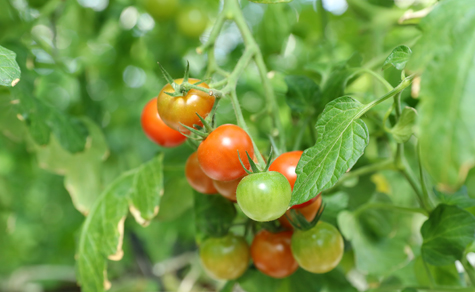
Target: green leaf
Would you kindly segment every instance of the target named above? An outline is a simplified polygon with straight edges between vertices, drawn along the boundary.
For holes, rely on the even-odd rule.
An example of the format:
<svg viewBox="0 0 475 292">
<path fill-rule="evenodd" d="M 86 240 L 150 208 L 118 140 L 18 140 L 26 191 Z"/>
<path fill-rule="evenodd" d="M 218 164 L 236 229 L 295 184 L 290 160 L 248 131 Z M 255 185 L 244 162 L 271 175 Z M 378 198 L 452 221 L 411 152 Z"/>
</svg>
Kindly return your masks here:
<svg viewBox="0 0 475 292">
<path fill-rule="evenodd" d="M 405 107 L 402 112 L 401 116 L 395 126 L 391 129 L 391 133 L 398 144 L 399 143 L 404 143 L 409 140 L 409 139 L 413 134 L 417 116 L 417 111 L 413 108 L 409 107 Z"/>
<path fill-rule="evenodd" d="M 227 233 L 233 221 L 237 214 L 235 206 L 232 202 L 220 195 L 207 195 L 196 192 L 194 192 L 194 209 L 196 229 L 198 237 L 212 236 L 216 237 L 221 236 Z"/>
<path fill-rule="evenodd" d="M 131 192 L 134 178 L 134 172 L 128 172 L 117 179 L 113 182 L 95 203 L 83 226 L 77 251 L 77 277 L 82 291 L 105 291 L 110 285 L 107 280 L 107 258 L 114 260 L 119 260 L 123 257 L 122 242 L 124 231 L 124 223 L 127 213 L 127 201 L 129 193 Z"/>
<path fill-rule="evenodd" d="M 411 56 L 412 52 L 410 48 L 404 45 L 402 45 L 395 48 L 386 59 L 383 65 L 382 69 L 384 70 L 388 68 L 392 65 L 393 66 L 398 70 L 403 70 Z"/>
<path fill-rule="evenodd" d="M 338 225 L 345 238 L 350 241 L 354 249 L 355 255 L 355 261 L 356 267 L 360 272 L 383 276 L 391 274 L 394 271 L 406 265 L 410 259 L 409 255 L 405 251 L 407 246 L 404 240 L 400 237 L 382 238 L 376 239 L 365 231 L 365 227 L 360 222 L 359 217 L 366 215 L 366 212 L 361 212 L 360 216 L 357 212 L 342 211 L 338 217 Z"/>
<path fill-rule="evenodd" d="M 163 177 L 161 163 L 164 155 L 160 154 L 149 162 L 120 176 L 105 190 L 94 204 L 82 228 L 77 253 L 77 277 L 83 292 L 107 290 L 110 285 L 107 280 L 107 259 L 117 261 L 121 259 L 123 255 L 122 244 L 124 232 L 124 224 L 127 213 L 127 207 L 134 208 L 140 212 L 140 218 L 136 218 L 137 222 L 144 225 L 142 219 L 150 220 L 150 214 L 155 214 L 156 206 L 160 196 L 162 183 L 161 178 Z M 148 202 L 150 206 L 144 207 L 144 202 Z"/>
<path fill-rule="evenodd" d="M 426 265 L 430 272 L 432 277 L 436 284 L 443 286 L 461 286 L 461 279 L 454 263 L 446 266 L 435 266 L 425 263 L 420 255 L 415 259 L 414 266 L 414 272 L 417 280 L 420 285 L 425 286 L 430 286 L 431 284 L 430 277 L 427 272 Z"/>
<path fill-rule="evenodd" d="M 31 94 L 33 87 L 26 82 L 22 82 L 17 86 L 11 89 L 12 95 L 16 100 L 15 108 L 19 114 L 29 127 L 30 133 L 38 145 L 45 145 L 49 143 L 50 134 L 52 131 L 63 148 L 72 153 L 80 152 L 84 150 L 88 133 L 86 126 L 78 119 L 69 116 L 53 107 L 46 104 L 42 101 L 33 97 Z"/>
<path fill-rule="evenodd" d="M 441 192 L 435 192 L 435 194 L 438 199 L 440 203 L 448 205 L 454 205 L 459 207 L 463 209 L 469 208 L 475 206 L 475 198 L 471 198 L 468 194 L 467 186 L 466 188 L 465 186 L 455 193 L 451 194 L 445 194 Z"/>
<path fill-rule="evenodd" d="M 302 203 L 314 197 L 320 192 L 333 186 L 344 173 L 352 167 L 363 153 L 365 148 L 369 141 L 369 135 L 368 130 L 365 124 L 359 117 L 365 112 L 366 106 L 350 97 L 345 96 L 328 103 L 324 110 L 316 125 L 318 136 L 316 145 L 304 151 L 304 152 L 296 168 L 297 180 L 294 188 L 290 205 L 294 205 Z"/>
<path fill-rule="evenodd" d="M 12 51 L 0 46 L 0 85 L 12 87 L 16 85 L 20 80 L 21 71 L 19 66 L 15 59 L 16 59 L 16 54 Z"/>
<path fill-rule="evenodd" d="M 439 189 L 449 192 L 457 190 L 463 183 L 469 170 L 475 165 L 475 114 L 475 99 L 473 98 L 475 71 L 475 7 L 472 0 L 446 0 L 437 4 L 428 16 L 423 19 L 420 24 L 423 34 L 421 38 L 413 49 L 413 55 L 408 65 L 410 69 L 422 72 L 421 80 L 419 118 L 418 125 L 420 134 L 421 158 L 423 165 L 436 182 Z M 458 19 L 464 21 L 453 21 Z"/>
<path fill-rule="evenodd" d="M 286 99 L 287 103 L 292 110 L 296 112 L 304 112 L 313 109 L 320 100 L 320 89 L 318 85 L 311 79 L 305 76 L 298 76 L 290 75 L 285 77 L 285 81 L 288 87 L 288 90 L 286 94 Z"/>
<path fill-rule="evenodd" d="M 271 4 L 284 3 L 288 3 L 294 1 L 292 0 L 250 0 L 251 2 L 263 4 Z"/>
<path fill-rule="evenodd" d="M 35 145 L 38 163 L 41 167 L 57 174 L 65 176 L 64 181 L 65 187 L 68 191 L 72 199 L 72 201 L 76 209 L 85 215 L 87 215 L 96 199 L 102 190 L 101 177 L 102 164 L 109 152 L 105 138 L 99 126 L 90 120 L 86 118 L 81 121 L 87 126 L 90 136 L 90 141 L 84 151 L 79 153 L 73 154 L 66 151 L 53 136 L 51 143 L 46 146 Z"/>
<path fill-rule="evenodd" d="M 130 211 L 137 222 L 143 226 L 147 226 L 150 222 L 150 220 L 158 214 L 159 208 L 160 200 L 164 193 L 163 186 L 163 171 L 162 167 L 163 161 L 163 154 L 159 154 L 156 158 L 138 167 L 134 180 L 133 192 L 131 194 Z"/>
<path fill-rule="evenodd" d="M 421 232 L 423 239 L 423 243 L 421 249 L 422 257 L 428 263 L 437 266 L 442 266 L 452 264 L 457 260 L 460 260 L 467 245 L 471 243 L 475 238 L 474 229 L 475 231 L 475 216 L 457 206 L 453 206 L 441 204 L 432 212 L 428 220 L 421 226 Z"/>
</svg>

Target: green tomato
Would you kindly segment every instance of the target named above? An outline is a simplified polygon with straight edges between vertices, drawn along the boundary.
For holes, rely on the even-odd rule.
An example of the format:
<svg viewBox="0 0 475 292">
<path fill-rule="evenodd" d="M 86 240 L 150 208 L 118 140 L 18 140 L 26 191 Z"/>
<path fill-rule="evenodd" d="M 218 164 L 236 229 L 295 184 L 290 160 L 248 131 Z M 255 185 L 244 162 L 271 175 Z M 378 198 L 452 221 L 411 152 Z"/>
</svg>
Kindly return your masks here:
<svg viewBox="0 0 475 292">
<path fill-rule="evenodd" d="M 289 182 L 284 175 L 275 171 L 269 171 L 267 172 L 250 174 L 242 179 L 238 186 L 236 193 L 238 203 L 244 213 L 253 220 L 262 222 L 276 220 L 284 214 L 288 208 L 291 197 L 291 187 Z"/>
<path fill-rule="evenodd" d="M 187 8 L 180 11 L 176 20 L 179 31 L 186 36 L 193 38 L 197 38 L 203 33 L 207 26 L 208 22 L 207 16 L 198 8 Z"/>
<path fill-rule="evenodd" d="M 204 241 L 200 248 L 200 256 L 203 267 L 213 278 L 229 280 L 238 278 L 247 270 L 249 263 L 250 255 L 249 246 L 243 237 L 230 234 L 227 235 L 219 238 L 209 238 Z"/>
<path fill-rule="evenodd" d="M 178 0 L 145 0 L 145 7 L 147 11 L 155 20 L 159 21 L 166 20 L 170 18 L 174 15 L 178 8 L 179 2 Z"/>
<path fill-rule="evenodd" d="M 294 231 L 291 242 L 291 249 L 294 256 L 301 268 L 313 273 L 325 273 L 330 271 L 336 267 L 342 258 L 344 247 L 344 242 L 342 237 L 338 230 L 332 225 L 328 223 L 319 221 L 316 226 L 306 231 L 298 230 Z"/>
</svg>

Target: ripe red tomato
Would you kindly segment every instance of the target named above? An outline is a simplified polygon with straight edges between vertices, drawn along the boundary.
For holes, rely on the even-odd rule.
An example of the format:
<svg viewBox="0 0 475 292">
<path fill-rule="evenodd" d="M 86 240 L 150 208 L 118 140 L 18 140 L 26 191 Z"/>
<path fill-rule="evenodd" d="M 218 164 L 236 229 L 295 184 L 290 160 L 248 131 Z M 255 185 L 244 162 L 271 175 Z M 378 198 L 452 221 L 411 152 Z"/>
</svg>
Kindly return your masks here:
<svg viewBox="0 0 475 292">
<path fill-rule="evenodd" d="M 223 181 L 228 181 L 235 180 L 247 174 L 243 168 L 239 160 L 238 151 L 246 168 L 250 167 L 246 152 L 247 151 L 252 158 L 254 154 L 252 141 L 248 134 L 241 128 L 235 125 L 230 124 L 226 124 L 220 126 L 210 133 L 200 145 L 197 152 L 200 165 L 205 174 L 214 180 Z"/>
<path fill-rule="evenodd" d="M 172 93 L 175 91 L 169 83 L 163 87 L 158 96 L 157 105 L 158 112 L 164 122 L 170 127 L 184 133 L 190 132 L 180 124 L 183 124 L 192 128 L 195 125 L 203 126 L 196 113 L 198 113 L 201 117 L 206 118 L 211 111 L 215 101 L 215 97 L 204 92 L 196 89 L 189 90 L 185 96 L 172 97 L 165 93 L 166 92 Z M 189 78 L 189 82 L 193 84 L 200 81 L 197 79 Z M 210 88 L 205 82 L 197 85 L 204 88 Z M 180 84 L 184 81 L 182 78 L 174 80 L 176 84 Z"/>
<path fill-rule="evenodd" d="M 179 132 L 167 126 L 162 120 L 158 114 L 157 109 L 157 98 L 153 98 L 146 104 L 142 112 L 141 121 L 142 126 L 143 130 L 148 137 L 150 139 L 161 146 L 166 147 L 174 147 L 179 145 L 185 142 L 186 137 Z"/>
<path fill-rule="evenodd" d="M 198 161 L 197 152 L 193 152 L 188 158 L 185 167 L 185 175 L 188 182 L 195 190 L 201 193 L 208 194 L 214 194 L 218 192 L 214 186 L 212 181 L 202 170 L 200 166 Z"/>
<path fill-rule="evenodd" d="M 244 178 L 242 177 L 239 178 L 231 181 L 218 181 L 214 180 L 213 183 L 214 187 L 217 189 L 218 193 L 225 197 L 226 198 L 234 202 L 237 202 L 236 195 L 236 191 L 240 181 Z"/>
<path fill-rule="evenodd" d="M 285 176 L 288 180 L 291 186 L 292 190 L 294 186 L 297 179 L 297 175 L 295 170 L 300 159 L 304 151 L 292 151 L 288 152 L 282 154 L 273 161 L 269 168 L 269 171 L 275 171 L 279 172 Z M 316 196 L 315 198 L 301 204 L 295 205 L 290 208 L 297 209 L 302 208 L 309 205 L 316 200 Z"/>
<path fill-rule="evenodd" d="M 262 230 L 256 234 L 251 245 L 251 256 L 255 265 L 262 273 L 275 278 L 283 278 L 291 275 L 297 270 L 298 264 L 294 258 L 291 251 L 291 243 L 292 231 L 287 231 L 276 233 L 272 233 L 266 230 Z"/>
<path fill-rule="evenodd" d="M 243 237 L 230 234 L 227 235 L 219 238 L 209 238 L 204 241 L 200 248 L 200 257 L 202 264 L 205 269 L 213 278 L 220 279 L 225 279 L 229 280 L 238 278 L 247 270 L 249 262 L 249 246 Z"/>
<path fill-rule="evenodd" d="M 338 230 L 332 225 L 323 221 L 319 221 L 316 226 L 308 230 L 296 230 L 293 235 L 291 241 L 291 249 L 294 256 L 300 267 L 312 273 L 325 273 L 330 271 L 336 267 L 342 259 L 344 250 L 344 242 L 342 237 Z"/>
<path fill-rule="evenodd" d="M 298 211 L 302 213 L 307 220 L 308 221 L 310 221 L 314 219 L 322 203 L 322 200 L 321 195 L 318 195 L 311 204 L 302 208 L 298 209 Z M 292 229 L 292 227 L 284 213 L 284 215 L 279 218 L 279 221 L 283 227 L 290 229 Z M 290 210 L 286 211 L 287 216 L 291 217 L 290 216 Z"/>
</svg>

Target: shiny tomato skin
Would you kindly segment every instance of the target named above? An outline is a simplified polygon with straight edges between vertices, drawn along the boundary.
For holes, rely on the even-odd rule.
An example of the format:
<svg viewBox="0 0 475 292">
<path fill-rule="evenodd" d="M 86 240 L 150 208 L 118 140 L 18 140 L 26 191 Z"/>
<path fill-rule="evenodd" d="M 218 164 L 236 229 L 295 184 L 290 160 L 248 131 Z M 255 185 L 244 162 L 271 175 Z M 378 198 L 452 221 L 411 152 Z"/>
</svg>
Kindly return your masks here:
<svg viewBox="0 0 475 292">
<path fill-rule="evenodd" d="M 286 178 L 280 173 L 273 171 L 266 171 L 268 172 L 255 173 L 248 175 L 242 179 L 238 186 L 236 193 L 239 206 L 246 215 L 253 220 L 263 222 L 274 220 L 282 216 L 288 208 L 291 196 L 291 188 Z"/>
<path fill-rule="evenodd" d="M 309 222 L 313 220 L 318 212 L 319 209 L 322 203 L 322 199 L 321 195 L 318 195 L 318 196 L 313 199 L 315 199 L 311 204 L 299 209 L 298 210 L 299 213 L 300 211 Z M 279 221 L 283 227 L 290 229 L 294 228 L 291 225 L 285 215 L 286 215 L 290 217 L 290 210 L 288 210 L 284 215 L 279 218 Z"/>
<path fill-rule="evenodd" d="M 198 161 L 197 152 L 193 152 L 188 158 L 185 167 L 185 175 L 188 182 L 195 190 L 201 193 L 206 194 L 215 194 L 218 192 L 214 186 L 212 181 L 202 170 L 200 166 Z"/>
<path fill-rule="evenodd" d="M 291 186 L 292 190 L 295 184 L 297 178 L 297 174 L 295 172 L 296 167 L 299 161 L 303 151 L 293 151 L 287 152 L 282 154 L 275 159 L 269 167 L 269 171 L 276 171 L 284 175 L 288 180 Z"/>
<path fill-rule="evenodd" d="M 204 241 L 200 247 L 200 257 L 202 265 L 209 275 L 215 279 L 230 280 L 240 277 L 248 268 L 250 256 L 249 246 L 243 237 L 231 234 L 225 235 L 227 236 L 216 238 L 209 238 Z"/>
<path fill-rule="evenodd" d="M 300 267 L 312 273 L 325 273 L 330 271 L 336 267 L 342 258 L 344 250 L 344 242 L 342 237 L 338 230 L 332 225 L 323 221 L 319 221 L 315 227 L 305 231 L 299 230 L 295 230 L 291 241 L 291 249 L 294 256 Z"/>
<path fill-rule="evenodd" d="M 166 92 L 173 93 L 174 91 L 170 84 L 166 84 L 159 93 L 157 103 L 158 112 L 163 121 L 170 127 L 185 134 L 190 132 L 180 124 L 183 124 L 192 128 L 195 125 L 203 126 L 196 113 L 198 113 L 201 117 L 206 118 L 211 111 L 215 101 L 215 97 L 199 90 L 193 89 L 189 90 L 185 96 L 172 97 L 165 93 Z M 198 82 L 201 80 L 190 78 L 189 82 L 193 84 Z M 205 82 L 197 85 L 204 88 L 210 88 Z M 184 81 L 181 77 L 180 79 L 174 79 L 175 83 L 180 84 Z"/>
<path fill-rule="evenodd" d="M 243 177 L 230 181 L 218 181 L 214 180 L 213 183 L 214 186 L 218 192 L 220 194 L 226 198 L 234 202 L 237 202 L 236 195 L 236 191 L 240 181 L 241 181 Z"/>
<path fill-rule="evenodd" d="M 141 122 L 142 128 L 145 133 L 149 139 L 161 146 L 166 147 L 174 147 L 180 145 L 186 141 L 186 137 L 179 132 L 167 126 L 162 120 L 158 114 L 157 109 L 157 98 L 153 98 L 146 104 L 142 112 L 141 118 Z"/>
<path fill-rule="evenodd" d="M 223 181 L 228 181 L 235 180 L 247 174 L 243 168 L 239 160 L 238 151 L 243 162 L 247 169 L 250 165 L 246 155 L 246 150 L 252 158 L 254 151 L 252 141 L 248 134 L 241 128 L 235 125 L 230 124 L 226 124 L 220 126 L 213 131 L 203 140 L 198 148 L 198 159 L 202 169 L 206 175 L 214 180 Z"/>
<path fill-rule="evenodd" d="M 256 234 L 251 245 L 251 256 L 255 265 L 262 273 L 275 278 L 284 278 L 294 273 L 298 268 L 298 264 L 294 258 L 291 251 L 291 243 L 292 231 L 285 231 L 276 233 L 272 233 L 266 230 L 262 230 Z"/>
</svg>

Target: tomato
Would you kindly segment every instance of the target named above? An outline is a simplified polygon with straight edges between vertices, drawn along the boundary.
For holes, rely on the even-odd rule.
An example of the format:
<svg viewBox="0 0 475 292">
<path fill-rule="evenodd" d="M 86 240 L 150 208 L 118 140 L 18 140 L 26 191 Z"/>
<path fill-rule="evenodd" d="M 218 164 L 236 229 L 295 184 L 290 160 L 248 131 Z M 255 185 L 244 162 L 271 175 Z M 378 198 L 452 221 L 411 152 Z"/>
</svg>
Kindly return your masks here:
<svg viewBox="0 0 475 292">
<path fill-rule="evenodd" d="M 214 194 L 218 192 L 214 186 L 212 181 L 202 170 L 200 166 L 198 161 L 197 152 L 193 152 L 188 158 L 185 167 L 185 175 L 188 182 L 195 190 L 201 193 L 208 194 Z"/>
<path fill-rule="evenodd" d="M 198 8 L 189 7 L 191 8 L 186 8 L 180 11 L 176 20 L 177 22 L 177 26 L 180 32 L 186 36 L 193 38 L 198 38 L 203 33 L 207 26 L 208 22 L 207 16 Z"/>
<path fill-rule="evenodd" d="M 285 177 L 280 173 L 273 171 L 267 171 L 269 172 L 255 173 L 251 174 L 243 178 L 239 184 L 236 193 L 237 197 L 237 201 L 243 212 L 251 219 L 257 221 L 269 221 L 274 220 L 282 216 L 287 211 L 291 196 L 291 190 L 290 185 Z"/>
<path fill-rule="evenodd" d="M 192 128 L 194 124 L 202 126 L 202 124 L 196 113 L 198 113 L 201 117 L 206 118 L 211 111 L 215 101 L 215 97 L 196 89 L 189 90 L 185 96 L 173 97 L 165 93 L 166 92 L 174 93 L 172 85 L 168 84 L 163 87 L 158 96 L 157 105 L 158 112 L 163 121 L 170 127 L 181 132 L 188 133 L 189 131 L 182 126 L 181 123 Z M 193 84 L 200 81 L 197 79 L 189 78 L 189 82 Z M 210 88 L 205 82 L 197 85 L 204 88 Z M 178 84 L 182 84 L 183 78 L 174 80 Z"/>
<path fill-rule="evenodd" d="M 153 141 L 161 146 L 166 147 L 174 147 L 179 145 L 185 142 L 186 137 L 179 132 L 167 126 L 162 120 L 158 114 L 157 109 L 157 98 L 152 98 L 145 106 L 142 112 L 141 121 L 142 126 L 143 130 L 149 139 Z"/>
<path fill-rule="evenodd" d="M 294 256 L 301 268 L 313 273 L 325 273 L 330 271 L 336 267 L 342 258 L 343 254 L 344 246 L 343 238 L 337 229 L 330 224 L 322 221 L 319 221 L 315 227 L 305 231 L 299 230 L 295 230 L 291 240 L 291 249 Z"/>
<path fill-rule="evenodd" d="M 313 220 L 315 217 L 322 203 L 322 199 L 320 194 L 318 196 L 314 198 L 312 203 L 309 205 L 299 209 L 298 210 L 299 213 L 300 211 L 309 222 Z M 292 226 L 289 222 L 285 215 L 284 215 L 279 218 L 279 221 L 283 227 L 290 229 L 292 228 Z M 290 217 L 290 210 L 289 210 L 285 213 Z"/>
<path fill-rule="evenodd" d="M 145 3 L 145 7 L 147 11 L 155 20 L 160 21 L 165 20 L 170 18 L 174 15 L 177 10 L 179 4 L 179 0 L 146 0 Z"/>
<path fill-rule="evenodd" d="M 284 175 L 288 180 L 291 186 L 292 190 L 295 184 L 297 177 L 295 170 L 303 152 L 304 151 L 293 151 L 287 152 L 282 154 L 273 161 L 269 168 L 270 171 L 276 171 Z M 297 209 L 302 208 L 309 205 L 316 200 L 316 196 L 315 198 L 301 204 L 295 205 L 290 208 Z"/>
<path fill-rule="evenodd" d="M 240 177 L 240 178 L 230 181 L 218 181 L 214 180 L 213 183 L 214 187 L 217 189 L 218 193 L 230 200 L 234 202 L 237 202 L 236 195 L 236 191 L 239 183 L 242 179 L 244 177 Z"/>
<path fill-rule="evenodd" d="M 275 278 L 284 278 L 294 273 L 298 269 L 298 264 L 294 258 L 291 251 L 291 243 L 292 231 L 287 231 L 276 233 L 272 233 L 266 230 L 262 230 L 256 234 L 251 245 L 251 256 L 255 265 L 262 273 Z"/>
<path fill-rule="evenodd" d="M 198 159 L 202 169 L 206 175 L 214 180 L 223 181 L 228 181 L 235 180 L 247 174 L 243 168 L 239 160 L 238 151 L 246 168 L 251 167 L 247 158 L 246 151 L 253 157 L 254 151 L 252 141 L 248 134 L 241 128 L 235 125 L 230 124 L 226 124 L 220 126 L 210 133 L 200 145 L 198 149 Z"/>
<path fill-rule="evenodd" d="M 226 235 L 226 236 L 218 238 L 207 238 L 202 244 L 200 248 L 200 256 L 203 267 L 213 278 L 230 280 L 238 278 L 247 270 L 250 256 L 249 246 L 243 237 L 230 234 Z"/>
</svg>

